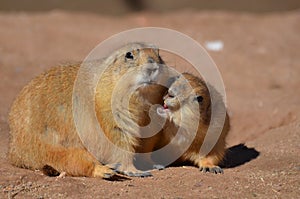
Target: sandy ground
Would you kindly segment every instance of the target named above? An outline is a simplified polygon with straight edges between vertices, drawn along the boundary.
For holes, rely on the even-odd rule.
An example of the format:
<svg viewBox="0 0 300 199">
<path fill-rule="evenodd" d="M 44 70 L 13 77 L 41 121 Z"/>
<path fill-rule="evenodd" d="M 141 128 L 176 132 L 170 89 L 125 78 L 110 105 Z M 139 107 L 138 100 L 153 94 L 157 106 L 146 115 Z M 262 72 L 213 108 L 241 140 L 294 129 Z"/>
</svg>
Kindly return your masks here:
<svg viewBox="0 0 300 199">
<path fill-rule="evenodd" d="M 0 13 L 0 149 L 0 198 L 141 198 L 297 198 L 300 194 L 300 77 L 300 36 L 300 11 L 281 13 L 259 14 L 209 12 L 193 12 L 187 11 L 166 14 L 142 13 L 119 18 L 80 13 L 67 13 L 58 11 L 39 14 L 17 13 Z M 205 174 L 192 167 L 175 167 L 153 172 L 154 177 L 144 178 L 134 178 L 122 181 L 106 181 L 101 179 L 69 177 L 61 179 L 45 176 L 39 171 L 32 171 L 13 167 L 8 163 L 6 155 L 8 147 L 9 133 L 7 116 L 11 103 L 23 86 L 35 76 L 57 64 L 81 60 L 100 42 L 114 34 L 127 29 L 143 26 L 156 26 L 172 28 L 187 34 L 202 44 L 206 41 L 219 40 L 224 41 L 224 49 L 219 52 L 209 52 L 219 68 L 226 86 L 228 105 L 232 123 L 232 128 L 228 137 L 228 146 L 231 150 L 227 158 L 225 173 L 221 175 Z M 174 64 L 174 60 L 167 60 L 167 63 Z"/>
</svg>

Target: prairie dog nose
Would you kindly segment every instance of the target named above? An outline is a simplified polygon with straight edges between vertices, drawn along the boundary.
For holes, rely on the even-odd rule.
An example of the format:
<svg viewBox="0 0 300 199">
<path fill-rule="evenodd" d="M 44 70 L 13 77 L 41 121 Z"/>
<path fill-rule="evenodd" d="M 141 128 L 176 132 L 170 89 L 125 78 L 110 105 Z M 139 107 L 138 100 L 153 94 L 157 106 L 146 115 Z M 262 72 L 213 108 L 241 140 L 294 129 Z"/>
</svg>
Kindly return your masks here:
<svg viewBox="0 0 300 199">
<path fill-rule="evenodd" d="M 159 70 L 159 64 L 158 64 L 151 58 L 149 58 L 148 61 L 148 65 L 147 63 L 145 67 L 147 74 L 152 75 L 150 74 L 154 73 Z M 150 62 L 149 59 L 151 60 Z"/>
</svg>

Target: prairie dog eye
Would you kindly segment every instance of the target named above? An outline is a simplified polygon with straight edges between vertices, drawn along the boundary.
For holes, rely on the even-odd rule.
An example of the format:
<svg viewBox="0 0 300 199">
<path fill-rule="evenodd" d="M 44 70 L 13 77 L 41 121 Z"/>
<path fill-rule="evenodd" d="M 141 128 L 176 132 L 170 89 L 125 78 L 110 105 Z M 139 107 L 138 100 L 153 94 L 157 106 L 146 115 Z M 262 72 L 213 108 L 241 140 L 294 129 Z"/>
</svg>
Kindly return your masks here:
<svg viewBox="0 0 300 199">
<path fill-rule="evenodd" d="M 133 54 L 131 53 L 133 52 L 127 52 L 125 56 L 126 59 L 130 59 L 133 60 L 134 58 Z"/>
<path fill-rule="evenodd" d="M 201 96 L 197 96 L 196 99 L 199 103 L 203 101 L 203 97 Z"/>
</svg>

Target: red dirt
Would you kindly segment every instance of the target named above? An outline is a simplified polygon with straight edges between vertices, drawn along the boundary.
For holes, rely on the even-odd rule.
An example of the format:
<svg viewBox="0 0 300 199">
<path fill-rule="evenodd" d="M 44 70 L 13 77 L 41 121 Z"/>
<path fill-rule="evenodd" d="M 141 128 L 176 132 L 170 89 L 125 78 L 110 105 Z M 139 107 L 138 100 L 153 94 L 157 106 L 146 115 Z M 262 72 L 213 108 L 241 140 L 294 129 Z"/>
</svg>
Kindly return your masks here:
<svg viewBox="0 0 300 199">
<path fill-rule="evenodd" d="M 187 11 L 165 14 L 142 13 L 119 18 L 80 13 L 69 13 L 56 11 L 40 14 L 16 13 L 0 13 L 0 105 L 0 198 L 127 198 L 298 198 L 300 194 L 300 79 L 300 53 L 300 11 L 282 13 L 256 14 L 213 12 L 197 12 Z M 108 37 L 123 30 L 143 26 L 157 26 L 175 29 L 190 36 L 202 44 L 210 40 L 222 40 L 225 48 L 219 52 L 209 52 L 219 68 L 224 80 L 232 126 L 228 140 L 228 146 L 231 150 L 223 175 L 203 174 L 193 167 L 173 167 L 153 172 L 154 177 L 144 178 L 134 178 L 122 181 L 106 181 L 101 179 L 77 177 L 56 178 L 43 175 L 40 171 L 34 171 L 17 168 L 9 164 L 6 155 L 8 147 L 9 133 L 7 116 L 11 103 L 23 86 L 35 76 L 59 63 L 82 60 L 96 45 Z M 172 60 L 166 61 L 172 64 Z"/>
</svg>

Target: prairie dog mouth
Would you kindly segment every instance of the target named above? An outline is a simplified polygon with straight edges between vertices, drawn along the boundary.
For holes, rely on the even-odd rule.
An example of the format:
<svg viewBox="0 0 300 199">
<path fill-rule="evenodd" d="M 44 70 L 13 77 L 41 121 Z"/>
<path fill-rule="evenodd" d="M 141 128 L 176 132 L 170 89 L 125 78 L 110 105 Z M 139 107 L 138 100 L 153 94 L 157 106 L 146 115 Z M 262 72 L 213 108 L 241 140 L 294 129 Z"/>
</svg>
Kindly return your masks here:
<svg viewBox="0 0 300 199">
<path fill-rule="evenodd" d="M 163 109 L 167 110 L 165 109 L 168 109 L 168 105 L 167 107 L 166 103 L 164 103 L 163 108 Z"/>
<path fill-rule="evenodd" d="M 157 114 L 164 118 L 168 118 L 168 116 L 169 110 L 164 107 L 166 106 L 159 106 L 156 111 L 157 111 Z"/>
<path fill-rule="evenodd" d="M 150 81 L 142 81 L 144 82 L 139 82 L 136 86 L 139 88 L 145 88 L 149 87 L 156 84 L 154 83 L 156 82 Z"/>
</svg>

